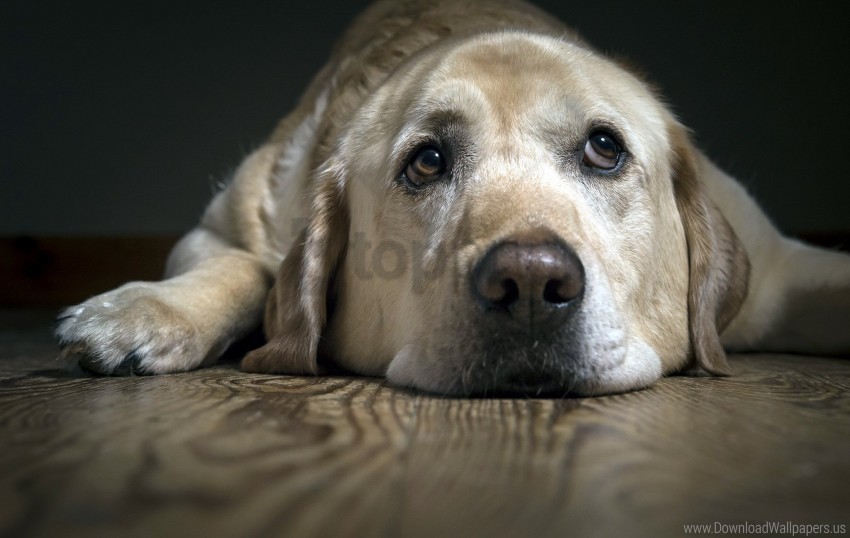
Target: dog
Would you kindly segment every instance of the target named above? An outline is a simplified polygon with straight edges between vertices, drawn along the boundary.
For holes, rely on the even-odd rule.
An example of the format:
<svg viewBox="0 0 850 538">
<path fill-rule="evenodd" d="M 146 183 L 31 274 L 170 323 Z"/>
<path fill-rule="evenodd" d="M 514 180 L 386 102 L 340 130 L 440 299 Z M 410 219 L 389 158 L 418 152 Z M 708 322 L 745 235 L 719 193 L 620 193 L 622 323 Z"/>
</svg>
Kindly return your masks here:
<svg viewBox="0 0 850 538">
<path fill-rule="evenodd" d="M 214 362 L 229 345 L 262 324 L 268 341 L 241 360 L 244 371 L 315 375 L 330 363 L 359 374 L 385 377 L 393 384 L 441 394 L 599 395 L 649 387 L 664 375 L 683 371 L 730 375 L 726 349 L 844 355 L 850 350 L 850 257 L 782 237 L 742 187 L 705 157 L 648 83 L 625 66 L 603 56 L 558 20 L 522 1 L 384 0 L 373 4 L 354 22 L 292 112 L 264 144 L 245 159 L 228 185 L 213 198 L 200 222 L 170 253 L 163 282 L 132 282 L 63 311 L 56 324 L 61 359 L 103 375 L 185 372 Z"/>
</svg>

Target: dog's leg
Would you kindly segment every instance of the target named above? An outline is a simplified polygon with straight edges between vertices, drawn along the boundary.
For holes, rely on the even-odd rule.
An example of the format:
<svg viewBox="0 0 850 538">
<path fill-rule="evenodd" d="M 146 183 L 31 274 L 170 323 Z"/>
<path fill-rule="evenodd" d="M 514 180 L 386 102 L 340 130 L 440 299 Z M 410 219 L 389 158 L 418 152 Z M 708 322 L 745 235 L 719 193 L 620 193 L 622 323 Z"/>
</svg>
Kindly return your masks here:
<svg viewBox="0 0 850 538">
<path fill-rule="evenodd" d="M 783 237 L 741 186 L 707 160 L 702 160 L 702 177 L 710 196 L 721 209 L 745 247 L 751 262 L 751 274 L 747 299 L 737 316 L 722 335 L 723 345 L 732 350 L 748 350 L 826 354 L 850 354 L 850 256 L 814 247 Z"/>
<path fill-rule="evenodd" d="M 764 315 L 771 320 L 754 348 L 759 350 L 834 355 L 850 355 L 850 256 L 810 246 L 784 237 L 777 251 L 778 255 L 773 261 L 772 276 L 770 280 L 777 283 L 777 290 L 761 289 L 762 294 L 776 294 L 774 309 Z"/>
<path fill-rule="evenodd" d="M 56 333 L 62 348 L 61 357 L 71 365 L 78 363 L 85 368 L 104 374 L 165 373 L 189 370 L 216 359 L 229 344 L 259 324 L 266 294 L 270 283 L 270 275 L 257 258 L 249 253 L 229 246 L 208 230 L 198 228 L 183 239 L 172 253 L 169 271 L 170 277 L 160 282 L 132 282 L 65 310 L 58 319 Z"/>
<path fill-rule="evenodd" d="M 229 344 L 260 324 L 266 295 L 271 284 L 273 270 L 280 262 L 281 233 L 272 241 L 261 216 L 264 199 L 269 199 L 267 186 L 277 151 L 270 145 L 258 150 L 242 164 L 227 189 L 219 193 L 207 209 L 201 225 L 181 240 L 171 253 L 166 270 L 166 279 L 160 282 L 132 282 L 67 309 L 59 317 L 55 332 L 62 348 L 61 356 L 70 365 L 79 365 L 103 374 L 164 373 L 190 370 L 215 360 Z"/>
</svg>

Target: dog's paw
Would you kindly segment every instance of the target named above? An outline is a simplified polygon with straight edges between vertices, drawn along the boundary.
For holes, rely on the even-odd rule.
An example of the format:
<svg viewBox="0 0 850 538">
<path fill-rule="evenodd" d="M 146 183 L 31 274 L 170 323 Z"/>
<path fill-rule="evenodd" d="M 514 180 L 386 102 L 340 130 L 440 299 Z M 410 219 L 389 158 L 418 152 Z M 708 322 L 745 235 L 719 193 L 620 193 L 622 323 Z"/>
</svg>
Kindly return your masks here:
<svg viewBox="0 0 850 538">
<path fill-rule="evenodd" d="M 170 373 L 189 370 L 201 365 L 209 350 L 198 329 L 187 316 L 169 301 L 168 287 L 157 283 L 131 283 L 115 290 L 92 298 L 81 304 L 67 309 L 60 314 L 56 322 L 55 334 L 60 344 L 60 358 L 70 367 L 78 366 L 103 375 L 136 375 Z"/>
</svg>

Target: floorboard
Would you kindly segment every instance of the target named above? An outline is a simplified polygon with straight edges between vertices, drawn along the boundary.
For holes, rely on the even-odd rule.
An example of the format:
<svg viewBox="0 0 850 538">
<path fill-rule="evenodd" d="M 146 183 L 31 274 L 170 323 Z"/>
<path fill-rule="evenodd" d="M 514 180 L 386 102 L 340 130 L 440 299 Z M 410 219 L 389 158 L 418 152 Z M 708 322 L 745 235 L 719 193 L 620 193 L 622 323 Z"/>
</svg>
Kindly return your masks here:
<svg viewBox="0 0 850 538">
<path fill-rule="evenodd" d="M 71 376 L 59 369 L 43 312 L 18 311 L 0 316 L 0 535 L 8 536 L 536 536 L 682 536 L 686 524 L 786 523 L 843 525 L 850 530 L 850 360 L 778 355 L 733 356 L 734 376 L 726 379 L 673 377 L 648 390 L 607 397 L 563 399 L 460 399 L 435 397 L 393 388 L 378 379 L 339 376 L 318 378 L 243 374 L 233 362 L 189 373 L 154 377 L 104 378 Z"/>
</svg>

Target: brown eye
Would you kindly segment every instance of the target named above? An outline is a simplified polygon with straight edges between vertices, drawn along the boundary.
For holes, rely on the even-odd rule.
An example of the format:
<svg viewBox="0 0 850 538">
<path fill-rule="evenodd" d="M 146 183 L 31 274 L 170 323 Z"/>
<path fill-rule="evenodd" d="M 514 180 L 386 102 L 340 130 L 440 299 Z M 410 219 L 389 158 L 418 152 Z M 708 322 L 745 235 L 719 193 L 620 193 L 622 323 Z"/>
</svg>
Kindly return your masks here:
<svg viewBox="0 0 850 538">
<path fill-rule="evenodd" d="M 615 168 L 619 160 L 621 149 L 616 139 L 608 133 L 603 131 L 596 131 L 589 136 L 584 149 L 583 161 L 586 165 L 601 169 L 609 170 Z"/>
<path fill-rule="evenodd" d="M 438 149 L 432 146 L 428 146 L 419 150 L 415 155 L 406 168 L 404 173 L 407 179 L 415 186 L 422 186 L 439 178 L 445 170 L 445 161 L 442 155 Z"/>
</svg>

